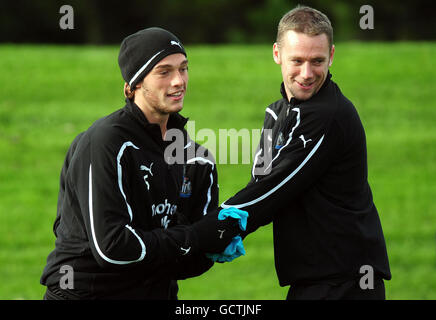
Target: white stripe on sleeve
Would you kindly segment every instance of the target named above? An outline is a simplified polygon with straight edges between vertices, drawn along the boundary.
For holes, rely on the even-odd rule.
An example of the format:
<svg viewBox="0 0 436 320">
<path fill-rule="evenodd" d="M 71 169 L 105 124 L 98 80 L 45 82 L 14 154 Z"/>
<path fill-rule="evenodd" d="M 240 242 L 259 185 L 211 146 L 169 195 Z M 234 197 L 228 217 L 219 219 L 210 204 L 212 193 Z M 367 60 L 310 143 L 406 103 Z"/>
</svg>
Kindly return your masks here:
<svg viewBox="0 0 436 320">
<path fill-rule="evenodd" d="M 207 214 L 207 210 L 211 200 L 211 189 L 213 185 L 213 172 L 211 172 L 210 175 L 210 183 L 207 194 L 207 200 L 203 210 L 203 215 L 205 215 Z M 211 160 L 201 157 L 196 157 L 188 160 L 187 159 L 187 164 L 192 163 L 196 162 L 194 161 L 199 161 L 207 163 L 211 165 L 213 171 L 215 165 Z"/>
<path fill-rule="evenodd" d="M 278 120 L 276 119 L 278 118 L 276 114 L 273 110 L 268 107 L 266 108 L 266 112 L 270 114 L 274 119 L 274 120 Z"/>
<path fill-rule="evenodd" d="M 270 190 L 257 198 L 248 202 L 240 204 L 226 205 L 225 202 L 220 206 L 223 208 L 227 208 L 231 207 L 238 208 L 243 208 L 257 203 L 265 199 L 276 191 L 280 188 L 295 176 L 303 167 L 315 153 L 318 149 L 322 142 L 324 138 L 324 134 L 318 142 L 311 151 L 297 168 L 293 171 L 282 181 Z"/>
<path fill-rule="evenodd" d="M 122 180 L 122 167 L 120 162 L 124 151 L 128 146 L 130 146 L 136 149 L 140 149 L 131 142 L 129 141 L 124 143 L 120 149 L 118 154 L 117 157 L 117 164 L 118 184 L 119 188 L 122 195 L 125 201 L 128 211 L 130 218 L 131 222 L 133 217 L 131 208 L 128 202 L 125 194 L 123 189 Z"/>
<path fill-rule="evenodd" d="M 213 170 L 215 163 L 210 160 L 206 158 L 200 157 L 194 157 L 196 158 L 192 158 L 187 160 L 187 164 L 193 163 L 197 161 L 199 161 L 207 163 L 211 165 Z"/>
<path fill-rule="evenodd" d="M 110 263 L 119 265 L 123 265 L 141 261 L 144 259 L 146 252 L 146 248 L 144 243 L 141 238 L 140 238 L 132 227 L 127 224 L 124 226 L 128 229 L 135 235 L 139 242 L 141 246 L 141 252 L 140 257 L 136 260 L 125 261 L 115 260 L 111 259 L 104 254 L 101 250 L 98 244 L 96 237 L 94 223 L 93 200 L 92 176 L 92 166 L 90 163 L 89 170 L 89 206 L 90 224 L 93 242 L 96 249 L 101 258 Z"/>
<path fill-rule="evenodd" d="M 276 158 L 278 158 L 281 152 L 292 140 L 295 129 L 299 126 L 300 122 L 300 109 L 298 108 L 294 108 L 291 110 L 297 112 L 296 124 L 295 125 L 292 129 L 289 135 L 289 137 L 285 145 L 281 148 L 280 149 L 276 155 L 269 164 L 264 171 L 265 172 L 268 170 Z"/>
<path fill-rule="evenodd" d="M 207 196 L 207 201 L 204 207 L 203 211 L 203 215 L 205 215 L 207 214 L 207 210 L 209 205 L 211 201 L 211 190 L 213 183 L 213 172 L 211 172 L 210 175 L 210 185 L 208 189 Z"/>
</svg>

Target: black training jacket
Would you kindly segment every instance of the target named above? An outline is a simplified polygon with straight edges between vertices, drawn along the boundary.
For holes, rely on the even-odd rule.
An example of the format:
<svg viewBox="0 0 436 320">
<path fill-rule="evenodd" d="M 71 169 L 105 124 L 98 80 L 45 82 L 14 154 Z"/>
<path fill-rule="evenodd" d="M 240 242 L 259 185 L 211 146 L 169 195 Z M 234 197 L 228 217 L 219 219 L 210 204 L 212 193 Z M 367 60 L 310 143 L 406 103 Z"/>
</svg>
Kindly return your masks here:
<svg viewBox="0 0 436 320">
<path fill-rule="evenodd" d="M 247 235 L 261 226 L 273 221 L 275 263 L 280 285 L 326 281 L 336 281 L 363 276 L 359 273 L 361 266 L 368 265 L 372 267 L 375 275 L 387 279 L 391 278 L 385 242 L 378 214 L 367 179 L 367 156 L 365 132 L 355 107 L 341 92 L 338 86 L 332 81 L 330 72 L 319 92 L 307 101 L 298 101 L 293 97 L 289 102 L 282 83 L 281 91 L 283 98 L 267 107 L 260 145 L 255 157 L 252 180 L 245 188 L 223 203 L 221 207 L 236 207 L 249 212 Z M 272 153 L 268 162 L 267 151 Z"/>
<path fill-rule="evenodd" d="M 53 228 L 56 238 L 55 248 L 49 255 L 40 283 L 57 290 L 61 276 L 60 270 L 63 265 L 69 265 L 74 271 L 74 290 L 68 290 L 69 297 L 75 296 L 87 299 L 99 298 L 142 299 L 164 299 L 175 298 L 174 280 L 183 279 L 201 274 L 212 266 L 212 262 L 197 251 L 198 241 L 189 224 L 196 221 L 211 210 L 216 208 L 218 200 L 218 189 L 216 167 L 208 157 L 192 157 L 184 164 L 168 164 L 164 159 L 164 150 L 173 141 L 163 141 L 159 126 L 148 122 L 140 109 L 128 99 L 125 107 L 97 121 L 86 131 L 78 135 L 70 146 L 61 172 L 57 216 Z M 199 148 L 187 135 L 183 128 L 187 120 L 178 114 L 171 114 L 168 123 L 168 129 L 177 128 L 184 132 L 184 149 Z"/>
</svg>

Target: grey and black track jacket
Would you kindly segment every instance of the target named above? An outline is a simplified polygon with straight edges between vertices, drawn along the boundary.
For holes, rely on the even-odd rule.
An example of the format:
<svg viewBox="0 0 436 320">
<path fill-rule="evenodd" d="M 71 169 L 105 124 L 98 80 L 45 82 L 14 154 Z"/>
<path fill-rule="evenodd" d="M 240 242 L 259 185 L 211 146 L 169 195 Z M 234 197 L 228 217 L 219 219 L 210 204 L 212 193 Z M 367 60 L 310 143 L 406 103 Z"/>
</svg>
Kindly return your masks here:
<svg viewBox="0 0 436 320">
<path fill-rule="evenodd" d="M 187 163 L 169 165 L 164 159 L 164 150 L 172 142 L 162 140 L 159 126 L 148 122 L 140 109 L 128 99 L 125 107 L 97 121 L 86 131 L 78 135 L 69 148 L 61 173 L 57 215 L 53 229 L 56 236 L 55 248 L 48 257 L 41 279 L 41 284 L 57 289 L 61 276 L 60 270 L 63 265 L 69 265 L 74 271 L 74 289 L 67 292 L 80 298 L 166 299 L 175 297 L 170 288 L 172 280 L 181 279 L 198 275 L 210 268 L 213 263 L 198 251 L 198 239 L 190 224 L 217 207 L 218 191 L 216 166 L 207 158 L 187 159 Z M 200 147 L 188 138 L 183 128 L 187 120 L 177 113 L 169 116 L 168 129 L 177 128 L 184 132 L 186 145 Z"/>
<path fill-rule="evenodd" d="M 355 107 L 341 92 L 338 86 L 332 81 L 330 72 L 318 93 L 306 101 L 298 101 L 293 97 L 289 102 L 282 83 L 281 90 L 283 98 L 267 107 L 261 141 L 254 163 L 252 180 L 245 188 L 223 203 L 221 207 L 235 207 L 248 212 L 247 235 L 261 226 L 273 221 L 275 263 L 280 285 L 285 285 L 309 282 L 342 280 L 359 276 L 359 270 L 364 265 L 370 265 L 377 276 L 387 279 L 391 277 L 383 232 L 367 178 L 367 156 L 365 132 Z M 266 152 L 271 152 L 270 161 L 264 161 Z"/>
</svg>

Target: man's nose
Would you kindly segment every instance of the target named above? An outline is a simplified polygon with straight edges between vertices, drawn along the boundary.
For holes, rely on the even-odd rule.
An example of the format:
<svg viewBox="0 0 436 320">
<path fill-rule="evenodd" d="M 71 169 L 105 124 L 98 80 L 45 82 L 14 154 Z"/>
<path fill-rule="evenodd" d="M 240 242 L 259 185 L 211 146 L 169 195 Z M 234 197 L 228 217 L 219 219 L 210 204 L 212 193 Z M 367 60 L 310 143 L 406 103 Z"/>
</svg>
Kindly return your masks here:
<svg viewBox="0 0 436 320">
<path fill-rule="evenodd" d="M 173 78 L 171 80 L 171 85 L 175 87 L 178 87 L 184 85 L 185 80 L 182 74 L 178 71 L 176 73 L 175 71 Z"/>
<path fill-rule="evenodd" d="M 306 62 L 302 65 L 300 73 L 301 77 L 305 79 L 309 79 L 313 77 L 313 73 L 312 68 L 309 62 Z"/>
</svg>

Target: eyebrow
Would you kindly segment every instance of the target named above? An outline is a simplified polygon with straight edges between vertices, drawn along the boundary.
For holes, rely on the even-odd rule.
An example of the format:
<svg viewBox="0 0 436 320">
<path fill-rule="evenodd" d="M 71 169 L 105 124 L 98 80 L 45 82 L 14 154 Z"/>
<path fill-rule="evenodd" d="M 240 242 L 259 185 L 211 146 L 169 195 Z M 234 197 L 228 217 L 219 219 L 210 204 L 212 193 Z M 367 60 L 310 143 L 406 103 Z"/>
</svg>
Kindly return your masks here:
<svg viewBox="0 0 436 320">
<path fill-rule="evenodd" d="M 323 56 L 316 56 L 309 59 L 310 60 L 324 60 L 327 58 Z M 290 55 L 289 60 L 293 60 L 297 59 L 301 60 L 305 60 L 305 58 L 298 56 L 291 56 Z"/>
<path fill-rule="evenodd" d="M 162 64 L 164 65 L 160 65 L 156 66 L 156 69 L 170 69 L 176 67 L 178 67 L 170 64 Z M 183 66 L 188 64 L 188 60 L 185 60 L 179 64 L 181 65 L 179 66 Z"/>
</svg>

